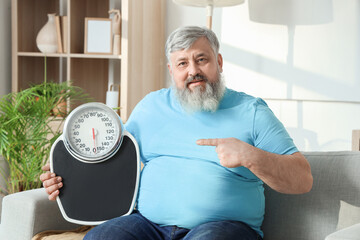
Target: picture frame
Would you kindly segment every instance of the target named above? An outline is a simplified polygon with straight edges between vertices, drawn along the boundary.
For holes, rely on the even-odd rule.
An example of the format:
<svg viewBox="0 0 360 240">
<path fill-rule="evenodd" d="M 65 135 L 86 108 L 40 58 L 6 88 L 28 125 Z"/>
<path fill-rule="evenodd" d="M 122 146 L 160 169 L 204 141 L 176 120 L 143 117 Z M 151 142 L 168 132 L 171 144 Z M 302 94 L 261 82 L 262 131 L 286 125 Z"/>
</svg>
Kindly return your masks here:
<svg viewBox="0 0 360 240">
<path fill-rule="evenodd" d="M 84 54 L 112 54 L 112 20 L 109 18 L 85 18 L 85 33 Z"/>
</svg>

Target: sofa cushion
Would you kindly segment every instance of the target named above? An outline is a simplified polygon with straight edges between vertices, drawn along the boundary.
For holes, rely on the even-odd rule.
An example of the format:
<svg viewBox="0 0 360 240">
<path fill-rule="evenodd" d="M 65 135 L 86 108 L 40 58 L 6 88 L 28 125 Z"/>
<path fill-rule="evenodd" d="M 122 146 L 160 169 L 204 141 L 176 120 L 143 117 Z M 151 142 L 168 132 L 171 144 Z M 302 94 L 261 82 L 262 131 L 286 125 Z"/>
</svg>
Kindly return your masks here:
<svg viewBox="0 0 360 240">
<path fill-rule="evenodd" d="M 341 228 L 357 223 L 360 216 L 360 152 L 354 152 L 346 151 L 344 152 L 303 152 L 311 166 L 314 182 L 312 190 L 308 193 L 300 195 L 290 195 L 278 193 L 266 186 L 265 187 L 265 196 L 266 204 L 265 217 L 263 225 L 264 236 L 264 240 L 316 240 L 323 239 L 331 233 Z M 343 214 L 349 211 L 353 213 L 344 218 Z M 345 218 L 347 222 L 340 222 L 344 220 Z"/>
<path fill-rule="evenodd" d="M 355 223 L 360 223 L 360 216 L 359 211 L 360 213 L 360 207 L 352 205 L 346 202 L 341 200 L 340 203 L 339 216 L 338 221 L 337 230 L 343 229 L 351 226 Z M 360 239 L 360 234 L 359 237 Z"/>
<path fill-rule="evenodd" d="M 359 240 L 360 232 L 360 223 L 359 223 L 338 231 L 327 236 L 325 240 Z"/>
</svg>

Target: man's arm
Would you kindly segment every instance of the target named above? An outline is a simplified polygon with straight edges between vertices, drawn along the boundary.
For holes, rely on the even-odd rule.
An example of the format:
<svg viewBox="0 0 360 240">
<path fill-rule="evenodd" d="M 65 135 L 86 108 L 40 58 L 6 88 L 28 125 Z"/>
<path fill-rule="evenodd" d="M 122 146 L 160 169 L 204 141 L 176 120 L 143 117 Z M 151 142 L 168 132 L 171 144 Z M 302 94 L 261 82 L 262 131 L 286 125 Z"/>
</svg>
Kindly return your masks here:
<svg viewBox="0 0 360 240">
<path fill-rule="evenodd" d="M 201 139 L 196 142 L 199 145 L 215 146 L 221 164 L 225 167 L 231 168 L 243 166 L 247 168 L 251 171 L 265 183 L 273 189 L 281 193 L 294 194 L 299 194 L 308 192 L 312 189 L 313 179 L 309 163 L 303 155 L 299 152 L 289 155 L 281 155 L 264 151 L 238 139 L 234 138 L 223 138 L 221 139 Z"/>
</svg>

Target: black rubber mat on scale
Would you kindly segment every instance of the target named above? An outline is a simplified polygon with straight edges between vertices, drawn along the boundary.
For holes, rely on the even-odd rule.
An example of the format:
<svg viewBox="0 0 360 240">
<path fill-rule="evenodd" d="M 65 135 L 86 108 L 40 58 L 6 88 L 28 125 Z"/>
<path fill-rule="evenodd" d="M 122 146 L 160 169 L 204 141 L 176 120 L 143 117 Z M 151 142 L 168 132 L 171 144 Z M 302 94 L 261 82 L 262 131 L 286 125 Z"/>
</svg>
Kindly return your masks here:
<svg viewBox="0 0 360 240">
<path fill-rule="evenodd" d="M 72 219 L 83 221 L 104 221 L 119 216 L 123 215 L 129 212 L 137 191 L 137 180 L 139 168 L 137 158 L 136 148 L 130 137 L 124 136 L 121 146 L 117 153 L 111 159 L 98 163 L 84 163 L 74 158 L 65 148 L 63 141 L 59 141 L 54 149 L 52 162 L 54 172 L 63 178 L 63 186 L 60 190 L 60 201 L 67 216 Z"/>
</svg>

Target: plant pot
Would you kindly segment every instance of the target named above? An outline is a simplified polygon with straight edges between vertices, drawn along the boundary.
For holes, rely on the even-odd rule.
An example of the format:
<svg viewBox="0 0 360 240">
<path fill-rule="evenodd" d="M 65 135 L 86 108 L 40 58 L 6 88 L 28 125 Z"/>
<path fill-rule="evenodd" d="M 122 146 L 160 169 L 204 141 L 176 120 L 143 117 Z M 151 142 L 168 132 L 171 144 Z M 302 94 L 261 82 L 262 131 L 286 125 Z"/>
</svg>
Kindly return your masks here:
<svg viewBox="0 0 360 240">
<path fill-rule="evenodd" d="M 66 116 L 67 112 L 67 105 L 66 100 L 60 99 L 58 102 L 57 106 L 56 107 L 52 109 L 52 114 L 57 117 L 62 117 Z"/>
</svg>

